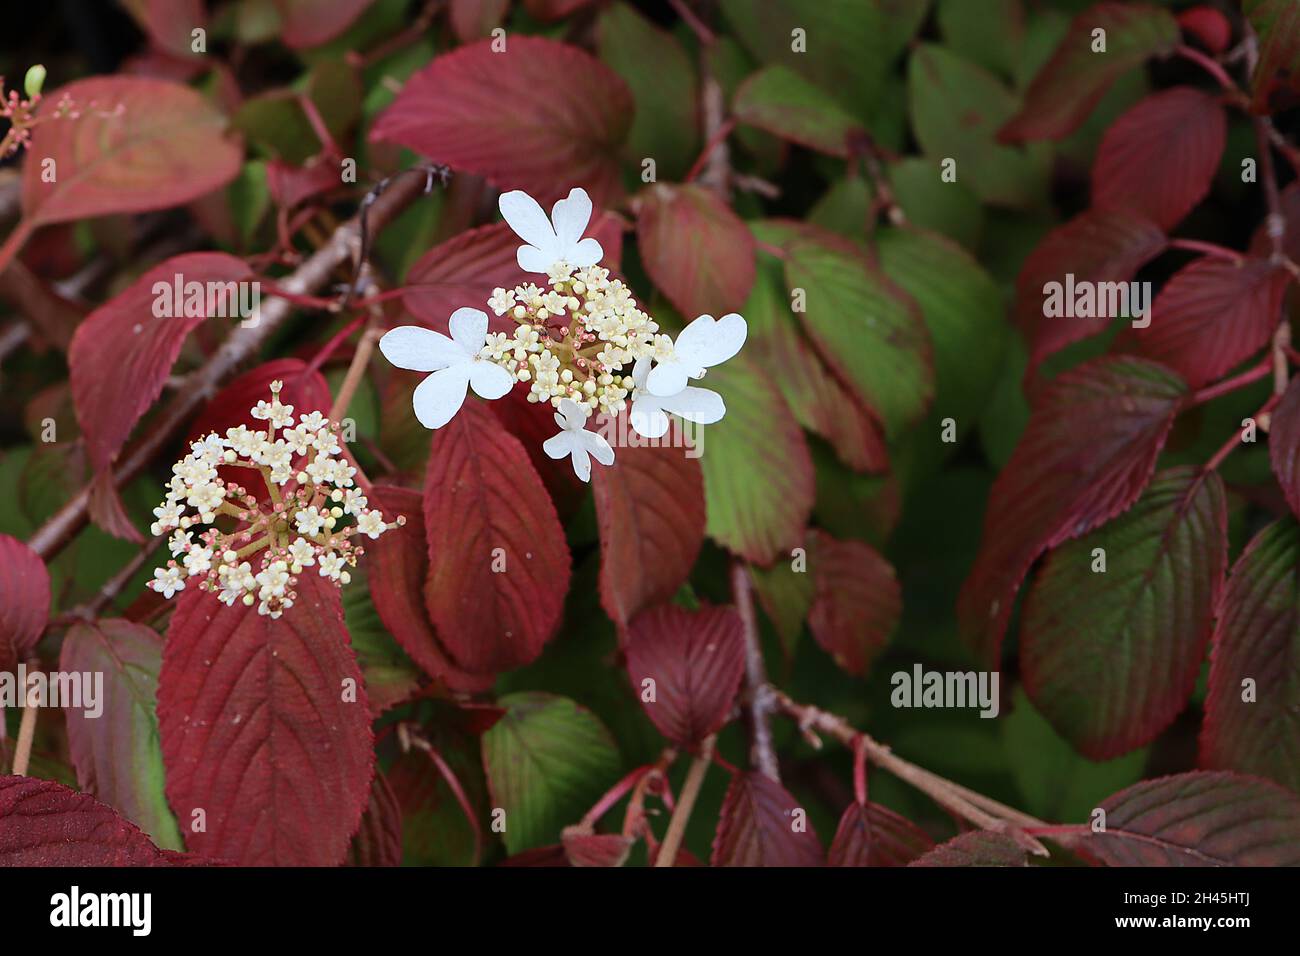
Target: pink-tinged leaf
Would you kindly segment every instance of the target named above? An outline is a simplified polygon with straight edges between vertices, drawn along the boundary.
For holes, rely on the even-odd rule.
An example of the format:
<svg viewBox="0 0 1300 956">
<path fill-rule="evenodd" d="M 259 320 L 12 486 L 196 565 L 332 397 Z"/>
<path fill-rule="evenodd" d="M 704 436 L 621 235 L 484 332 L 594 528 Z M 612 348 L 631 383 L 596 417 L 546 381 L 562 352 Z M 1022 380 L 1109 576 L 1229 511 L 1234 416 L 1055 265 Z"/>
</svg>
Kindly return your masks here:
<svg viewBox="0 0 1300 956">
<path fill-rule="evenodd" d="M 1124 334 L 1125 339 L 1136 343 L 1136 352 L 1178 371 L 1192 388 L 1199 388 L 1221 377 L 1267 344 L 1282 317 L 1282 303 L 1291 278 L 1289 272 L 1259 257 L 1237 263 L 1217 257 L 1206 257 L 1192 262 L 1173 276 L 1155 297 L 1148 326 Z"/>
<path fill-rule="evenodd" d="M 1269 436 L 1269 453 L 1273 471 L 1281 487 L 1293 514 L 1300 516 L 1300 383 L 1300 379 L 1293 377 L 1280 402 L 1272 414 Z"/>
<path fill-rule="evenodd" d="M 472 673 L 489 674 L 512 669 L 535 660 L 557 627 L 570 579 L 570 558 L 563 530 L 551 500 L 520 442 L 505 430 L 484 403 L 470 398 L 451 423 L 434 432 L 424 488 L 424 515 L 431 562 L 424 595 L 436 632 L 457 665 Z"/>
<path fill-rule="evenodd" d="M 1105 831 L 1088 833 L 1081 847 L 1111 866 L 1300 866 L 1300 797 L 1268 781 L 1226 772 L 1192 772 L 1141 782 L 1104 799 Z"/>
<path fill-rule="evenodd" d="M 1164 441 L 1187 392 L 1185 384 L 1169 370 L 1146 360 L 1128 357 L 1108 357 L 1084 364 L 1060 376 L 1045 388 L 1016 449 L 993 486 L 985 518 L 980 552 L 958 600 L 958 615 L 964 632 L 986 661 L 995 662 L 1017 590 L 1032 562 L 1045 550 L 1097 527 L 1130 507 L 1147 484 Z"/>
<path fill-rule="evenodd" d="M 1224 149 L 1227 123 L 1224 107 L 1212 96 L 1192 87 L 1176 87 L 1147 97 L 1125 112 L 1110 127 L 1103 138 L 1092 169 L 1092 203 L 1096 208 L 1114 208 L 1142 214 L 1167 231 L 1179 223 L 1208 193 Z"/>
<path fill-rule="evenodd" d="M 123 502 L 116 487 L 115 480 L 110 470 L 97 472 L 91 482 L 87 507 L 90 519 L 99 527 L 115 537 L 140 545 L 144 544 L 145 539 L 127 513 Z"/>
<path fill-rule="evenodd" d="M 1043 359 L 1074 342 L 1101 332 L 1122 313 L 1120 296 L 1105 295 L 1106 302 L 1098 303 L 1104 289 L 1126 290 L 1122 300 L 1127 301 L 1127 284 L 1141 267 L 1161 253 L 1167 245 L 1164 233 L 1147 218 L 1120 210 L 1089 210 L 1051 231 L 1026 259 L 1017 278 L 1016 315 L 1022 330 L 1031 343 L 1030 365 L 1035 368 Z"/>
<path fill-rule="evenodd" d="M 402 812 L 396 796 L 383 773 L 376 770 L 371 787 L 369 802 L 362 816 L 359 829 L 352 839 L 349 854 L 349 865 L 361 867 L 396 867 L 402 864 Z"/>
<path fill-rule="evenodd" d="M 123 0 L 123 5 L 136 20 L 154 45 L 173 57 L 187 58 L 194 55 L 192 35 L 191 30 L 207 27 L 207 18 L 202 0 Z"/>
<path fill-rule="evenodd" d="M 825 861 L 823 850 L 805 812 L 796 799 L 778 783 L 756 771 L 734 774 L 725 797 L 712 849 L 711 866 L 789 866 L 802 867 L 823 865 Z"/>
<path fill-rule="evenodd" d="M 1010 838 L 1002 834 L 981 830 L 962 834 L 934 848 L 907 865 L 917 867 L 1022 867 L 1028 865 L 1026 852 Z"/>
<path fill-rule="evenodd" d="M 1300 694 L 1300 587 L 1295 574 L 1300 561 L 1300 528 L 1291 516 L 1265 527 L 1248 545 L 1234 566 L 1220 606 L 1212 646 L 1210 671 L 1200 746 L 1200 765 L 1205 768 L 1232 770 L 1267 776 L 1295 790 L 1300 790 L 1300 713 L 1294 705 Z M 1273 431 L 1270 444 L 1282 437 Z"/>
<path fill-rule="evenodd" d="M 686 448 L 642 446 L 620 447 L 613 467 L 595 469 L 592 482 L 601 544 L 600 594 L 603 607 L 621 629 L 646 607 L 669 601 L 688 577 L 704 540 L 706 518 L 703 479 L 698 458 L 688 458 Z"/>
<path fill-rule="evenodd" d="M 473 693 L 487 691 L 494 681 L 491 676 L 467 674 L 453 662 L 436 635 L 422 596 L 429 565 L 429 551 L 425 532 L 422 495 L 418 491 L 383 485 L 373 485 L 369 497 L 372 503 L 383 511 L 386 520 L 393 520 L 397 515 L 406 516 L 406 525 L 398 531 L 384 535 L 366 545 L 367 578 L 375 608 L 384 624 L 402 648 L 424 672 L 451 690 Z"/>
<path fill-rule="evenodd" d="M 720 197 L 700 185 L 652 185 L 641 197 L 637 225 L 638 246 L 645 268 L 657 287 L 688 320 L 704 313 L 717 317 L 742 309 L 755 278 L 755 243 L 751 232 Z"/>
<path fill-rule="evenodd" d="M 46 626 L 51 602 L 51 594 L 49 574 L 42 559 L 24 543 L 8 535 L 0 534 L 0 672 L 13 672 L 17 665 L 30 657 Z"/>
<path fill-rule="evenodd" d="M 240 297 L 235 284 L 252 278 L 246 262 L 227 254 L 202 252 L 172 257 L 152 269 L 87 317 L 74 334 L 69 354 L 72 391 L 90 458 L 96 470 L 107 469 L 130 435 L 132 428 L 158 397 L 189 333 L 209 316 L 206 305 L 200 307 L 198 316 L 171 314 L 185 305 L 185 297 L 176 303 L 173 292 L 178 279 L 182 287 L 191 282 L 202 284 L 201 301 L 206 302 L 208 283 L 219 283 L 226 294 L 213 314 L 237 315 Z M 160 295 L 154 291 L 155 283 L 167 287 Z M 160 297 L 165 300 L 166 309 L 156 309 Z"/>
<path fill-rule="evenodd" d="M 710 607 L 693 612 L 671 605 L 661 605 L 638 616 L 631 625 L 627 651 L 627 668 L 633 687 L 655 727 L 672 742 L 692 749 L 723 725 L 732 708 L 744 669 L 743 626 L 738 614 L 731 607 Z M 650 692 L 646 680 L 653 681 L 653 699 L 646 699 Z"/>
<path fill-rule="evenodd" d="M 1227 565 L 1227 516 L 1223 485 L 1219 475 L 1188 466 L 1161 472 L 1129 510 L 1084 536 L 1068 542 L 1051 553 L 1025 599 L 1020 638 L 1021 670 L 1030 698 L 1055 729 L 1089 759 L 1104 761 L 1149 743 L 1175 719 L 1192 692 L 1205 655 Z M 1108 561 L 1104 569 L 1096 567 L 1098 547 Z"/>
<path fill-rule="evenodd" d="M 543 38 L 512 34 L 504 52 L 492 52 L 492 40 L 471 44 L 435 58 L 428 67 L 411 77 L 390 108 L 379 118 L 371 132 L 371 140 L 397 143 L 456 169 L 481 175 L 501 189 L 521 188 L 547 207 L 577 185 L 586 189 L 596 205 L 611 205 L 622 193 L 619 171 L 619 150 L 628 133 L 634 106 L 625 82 L 606 65 L 579 48 Z"/>
<path fill-rule="evenodd" d="M 1050 60 L 1039 71 L 1028 89 L 1021 109 L 998 133 L 1003 142 L 1064 138 L 1082 124 L 1116 78 L 1152 57 L 1170 54 L 1181 38 L 1173 13 L 1148 4 L 1101 2 L 1078 14 Z M 1106 52 L 1094 51 L 1094 30 L 1104 30 Z"/>
<path fill-rule="evenodd" d="M 862 541 L 850 540 L 840 541 L 821 531 L 814 530 L 809 533 L 810 565 L 814 583 L 814 595 L 808 618 L 809 628 L 818 643 L 842 669 L 855 676 L 864 676 L 875 657 L 882 651 L 900 620 L 902 608 L 901 588 L 892 566 L 874 548 Z"/>
<path fill-rule="evenodd" d="M 162 654 L 162 639 L 149 627 L 123 620 L 105 620 L 75 625 L 64 638 L 59 665 L 64 672 L 103 674 L 102 714 L 87 713 L 85 708 L 65 707 L 69 747 L 79 787 L 121 812 L 125 817 L 146 831 L 161 848 L 183 849 L 182 838 L 164 793 L 164 771 L 156 713 L 157 684 Z"/>
<path fill-rule="evenodd" d="M 450 0 L 448 18 L 453 31 L 460 43 L 467 43 L 489 36 L 492 30 L 501 25 L 511 0 Z"/>
<path fill-rule="evenodd" d="M 280 37 L 287 46 L 296 49 L 316 47 L 342 34 L 375 0 L 274 0 L 281 17 Z"/>
<path fill-rule="evenodd" d="M 575 867 L 619 867 L 624 864 L 635 841 L 619 833 L 595 833 L 590 825 L 578 824 L 563 828 L 561 836 L 565 854 L 570 864 Z"/>
<path fill-rule="evenodd" d="M 53 867 L 168 866 L 168 859 L 139 829 L 90 795 L 76 792 L 52 781 L 22 776 L 0 776 L 0 867 L 29 866 Z"/>
<path fill-rule="evenodd" d="M 226 118 L 197 92 L 185 86 L 167 81 L 124 76 L 82 79 L 44 95 L 41 112 L 48 112 L 66 95 L 76 104 L 79 118 L 58 118 L 43 123 L 35 134 L 24 163 L 22 207 L 26 227 L 117 213 L 134 213 L 180 205 L 210 193 L 233 179 L 239 171 L 243 149 L 225 136 Z M 53 182 L 43 182 L 46 158 L 56 162 L 57 176 Z"/>
<path fill-rule="evenodd" d="M 228 607 L 191 584 L 179 598 L 167 634 L 159 683 L 158 716 L 167 775 L 166 791 L 191 851 L 248 865 L 334 866 L 342 862 L 368 799 L 374 763 L 373 738 L 363 680 L 344 628 L 337 589 L 308 570 L 298 578 L 296 603 L 277 620 L 258 614 L 256 607 Z M 197 810 L 204 811 L 206 831 L 193 827 Z"/>
<path fill-rule="evenodd" d="M 885 807 L 874 803 L 861 804 L 854 802 L 847 808 L 842 816 L 828 854 L 828 865 L 844 867 L 880 867 L 905 866 L 934 848 L 934 841 L 922 830 L 910 821 Z"/>
<path fill-rule="evenodd" d="M 799 74 L 781 64 L 773 64 L 750 76 L 737 90 L 733 102 L 733 112 L 740 121 L 778 136 L 830 155 L 848 158 L 855 138 L 864 136 L 865 132 L 857 119 L 842 108 L 836 100 Z"/>
<path fill-rule="evenodd" d="M 1216 55 L 1226 52 L 1231 42 L 1232 36 L 1232 25 L 1223 13 L 1209 5 L 1201 5 L 1180 11 L 1177 18 L 1180 28 L 1188 35 L 1195 38 L 1209 53 Z"/>
<path fill-rule="evenodd" d="M 1252 110 L 1261 114 L 1269 112 L 1271 95 L 1279 86 L 1300 94 L 1300 8 L 1288 0 L 1245 0 L 1243 8 L 1251 26 L 1258 37 L 1259 57 L 1252 81 Z"/>
</svg>

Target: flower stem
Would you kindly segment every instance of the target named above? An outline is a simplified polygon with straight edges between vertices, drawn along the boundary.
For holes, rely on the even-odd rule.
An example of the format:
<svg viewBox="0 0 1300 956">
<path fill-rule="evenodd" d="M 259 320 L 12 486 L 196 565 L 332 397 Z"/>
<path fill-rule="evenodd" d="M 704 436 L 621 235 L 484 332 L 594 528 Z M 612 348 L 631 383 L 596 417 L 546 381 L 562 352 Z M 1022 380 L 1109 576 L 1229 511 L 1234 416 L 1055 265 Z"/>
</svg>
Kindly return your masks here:
<svg viewBox="0 0 1300 956">
<path fill-rule="evenodd" d="M 715 737 L 711 735 L 702 742 L 699 753 L 693 758 L 654 865 L 658 867 L 669 867 L 673 866 L 684 836 L 686 828 L 713 754 Z"/>
</svg>

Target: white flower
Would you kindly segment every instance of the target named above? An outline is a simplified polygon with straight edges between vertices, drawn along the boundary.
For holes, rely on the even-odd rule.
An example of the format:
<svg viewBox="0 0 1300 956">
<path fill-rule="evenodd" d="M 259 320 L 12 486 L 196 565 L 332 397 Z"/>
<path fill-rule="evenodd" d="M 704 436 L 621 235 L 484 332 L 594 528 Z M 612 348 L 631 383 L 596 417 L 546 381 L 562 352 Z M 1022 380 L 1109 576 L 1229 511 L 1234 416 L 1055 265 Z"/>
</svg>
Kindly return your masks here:
<svg viewBox="0 0 1300 956">
<path fill-rule="evenodd" d="M 319 562 L 319 576 L 335 579 L 339 578 L 345 563 L 343 558 L 339 555 L 333 552 L 327 552 L 320 557 Z"/>
<path fill-rule="evenodd" d="M 201 547 L 193 547 L 182 561 L 189 577 L 199 574 L 205 574 L 210 570 L 213 553 L 212 549 Z"/>
<path fill-rule="evenodd" d="M 318 534 L 325 526 L 327 515 L 314 506 L 310 506 L 298 512 L 295 517 L 296 529 L 301 535 L 309 536 Z"/>
<path fill-rule="evenodd" d="M 184 531 L 177 529 L 169 539 L 168 543 L 170 552 L 174 557 L 186 551 L 191 547 L 192 539 L 192 535 L 189 531 Z"/>
<path fill-rule="evenodd" d="M 715 322 L 712 316 L 702 315 L 688 325 L 677 338 L 670 357 L 660 358 L 646 380 L 646 387 L 653 394 L 661 397 L 674 396 L 686 388 L 689 378 L 702 378 L 707 367 L 715 366 L 734 356 L 744 344 L 748 327 L 742 316 L 731 312 Z"/>
<path fill-rule="evenodd" d="M 433 372 L 414 390 L 413 403 L 416 416 L 425 427 L 435 430 L 448 423 L 463 404 L 468 386 L 478 395 L 489 400 L 503 397 L 514 384 L 515 378 L 510 372 L 479 354 L 486 341 L 488 322 L 487 314 L 478 309 L 460 308 L 451 315 L 449 326 L 451 337 L 416 326 L 399 327 L 386 333 L 380 341 L 380 350 L 393 365 L 410 370 Z"/>
<path fill-rule="evenodd" d="M 310 542 L 303 538 L 297 538 L 289 548 L 289 553 L 294 562 L 302 566 L 309 566 L 315 563 L 314 556 L 315 552 Z"/>
<path fill-rule="evenodd" d="M 634 387 L 630 423 L 636 432 L 647 438 L 659 438 L 665 434 L 669 426 L 668 411 L 698 424 L 712 424 L 722 419 L 726 410 L 722 397 L 712 390 L 690 386 L 671 396 L 658 396 L 647 390 L 645 385 L 650 372 L 651 359 L 643 358 L 637 360 L 633 370 Z"/>
<path fill-rule="evenodd" d="M 607 466 L 613 463 L 615 456 L 614 451 L 604 437 L 595 432 L 586 430 L 585 425 L 588 414 L 587 408 L 569 399 L 562 399 L 554 419 L 561 429 L 560 433 L 546 440 L 542 446 L 546 454 L 554 460 L 571 455 L 574 472 L 584 483 L 590 480 L 591 467 L 590 458 L 594 457 L 600 463 Z"/>
<path fill-rule="evenodd" d="M 377 539 L 386 529 L 381 511 L 366 511 L 358 517 L 356 525 L 358 532 L 366 535 L 372 539 Z"/>
<path fill-rule="evenodd" d="M 549 221 L 541 206 L 530 195 L 518 190 L 501 194 L 499 208 L 506 222 L 527 243 L 517 251 L 517 264 L 526 272 L 551 274 L 553 266 L 560 262 L 577 269 L 588 267 L 600 261 L 604 251 L 594 238 L 582 238 L 592 213 L 592 202 L 584 189 L 573 188 L 566 199 L 555 202 Z"/>
<path fill-rule="evenodd" d="M 177 592 L 185 589 L 185 584 L 179 568 L 173 566 L 165 568 L 157 568 L 154 572 L 154 580 L 148 583 L 154 590 L 162 594 L 164 598 L 170 599 Z"/>
</svg>

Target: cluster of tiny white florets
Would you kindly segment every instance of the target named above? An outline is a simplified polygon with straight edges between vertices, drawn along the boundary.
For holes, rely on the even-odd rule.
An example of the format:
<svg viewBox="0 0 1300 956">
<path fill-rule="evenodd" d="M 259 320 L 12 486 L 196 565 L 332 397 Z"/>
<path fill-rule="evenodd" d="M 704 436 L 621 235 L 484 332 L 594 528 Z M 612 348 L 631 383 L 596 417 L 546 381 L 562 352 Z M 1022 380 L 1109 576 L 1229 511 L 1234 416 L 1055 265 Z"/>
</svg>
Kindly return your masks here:
<svg viewBox="0 0 1300 956">
<path fill-rule="evenodd" d="M 589 410 L 615 415 L 623 410 L 632 388 L 631 364 L 643 357 L 665 360 L 672 356 L 672 339 L 659 331 L 659 325 L 638 306 L 629 289 L 619 279 L 610 279 L 608 270 L 595 265 L 575 272 L 566 262 L 551 266 L 548 291 L 530 283 L 512 289 L 496 288 L 487 305 L 499 316 L 507 315 L 518 324 L 513 336 L 490 332 L 481 354 L 513 374 L 518 381 L 530 383 L 529 402 L 549 402 L 558 408 L 562 399 L 570 399 Z"/>
<path fill-rule="evenodd" d="M 168 542 L 172 557 L 148 585 L 168 599 L 197 576 L 199 589 L 213 591 L 225 604 L 257 605 L 260 614 L 276 618 L 295 603 L 297 576 L 313 565 L 320 576 L 341 586 L 351 580 L 347 568 L 355 565 L 365 548 L 352 540 L 362 534 L 374 540 L 386 530 L 405 524 L 403 516 L 387 525 L 380 510 L 369 509 L 366 497 L 354 484 L 355 469 L 341 456 L 340 427 L 316 411 L 293 418 L 294 407 L 279 401 L 282 382 L 271 382 L 271 401 L 261 400 L 251 412 L 253 418 L 267 423 L 266 430 L 254 430 L 242 425 L 228 429 L 224 437 L 212 433 L 191 445 L 191 453 L 175 465 L 166 498 L 154 511 L 153 535 L 174 531 Z M 259 473 L 270 499 L 266 504 L 244 486 L 223 481 L 217 466 L 243 467 Z M 224 517 L 231 527 L 223 531 L 214 524 Z M 356 520 L 342 527 L 346 515 Z"/>
</svg>

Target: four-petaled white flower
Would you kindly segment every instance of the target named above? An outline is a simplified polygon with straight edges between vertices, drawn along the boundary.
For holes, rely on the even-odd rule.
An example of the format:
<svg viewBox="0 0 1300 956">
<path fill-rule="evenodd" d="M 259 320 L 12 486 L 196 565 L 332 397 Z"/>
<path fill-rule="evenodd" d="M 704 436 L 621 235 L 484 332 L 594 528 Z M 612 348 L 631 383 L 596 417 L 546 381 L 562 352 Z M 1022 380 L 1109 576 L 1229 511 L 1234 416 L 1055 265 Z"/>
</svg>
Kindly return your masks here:
<svg viewBox="0 0 1300 956">
<path fill-rule="evenodd" d="M 630 422 L 634 431 L 647 438 L 658 439 L 668 431 L 670 412 L 697 424 L 712 424 L 722 419 L 726 410 L 722 396 L 711 390 L 688 385 L 673 396 L 657 396 L 646 388 L 646 381 L 651 372 L 651 358 L 642 358 L 636 361 L 633 371 L 634 386 Z"/>
<path fill-rule="evenodd" d="M 515 378 L 510 372 L 479 354 L 486 343 L 488 317 L 482 310 L 461 307 L 452 314 L 449 325 L 451 337 L 416 326 L 402 326 L 387 332 L 379 342 L 382 353 L 395 366 L 415 371 L 432 372 L 414 391 L 413 404 L 417 419 L 427 428 L 436 429 L 446 425 L 462 406 L 469 386 L 483 399 L 499 399 L 514 385 Z"/>
<path fill-rule="evenodd" d="M 554 264 L 564 263 L 572 269 L 582 269 L 596 264 L 603 257 L 603 250 L 598 241 L 592 238 L 581 238 L 591 218 L 592 202 L 584 189 L 573 188 L 567 198 L 555 202 L 549 219 L 541 206 L 528 194 L 518 190 L 501 194 L 499 208 L 506 222 L 527 243 L 517 251 L 517 263 L 524 271 L 549 275 Z"/>
<path fill-rule="evenodd" d="M 671 356 L 658 360 L 646 379 L 646 387 L 653 394 L 662 397 L 676 396 L 687 387 L 688 379 L 702 377 L 708 367 L 717 365 L 734 356 L 744 344 L 747 334 L 747 325 L 742 316 L 730 312 L 717 321 L 710 315 L 702 315 L 688 325 L 676 338 Z"/>
<path fill-rule="evenodd" d="M 614 450 L 603 436 L 585 428 L 588 413 L 586 408 L 569 399 L 562 399 L 554 419 L 562 431 L 543 442 L 543 449 L 551 459 L 560 459 L 570 455 L 575 474 L 584 482 L 590 481 L 592 457 L 605 466 L 612 465 L 615 457 Z"/>
</svg>

